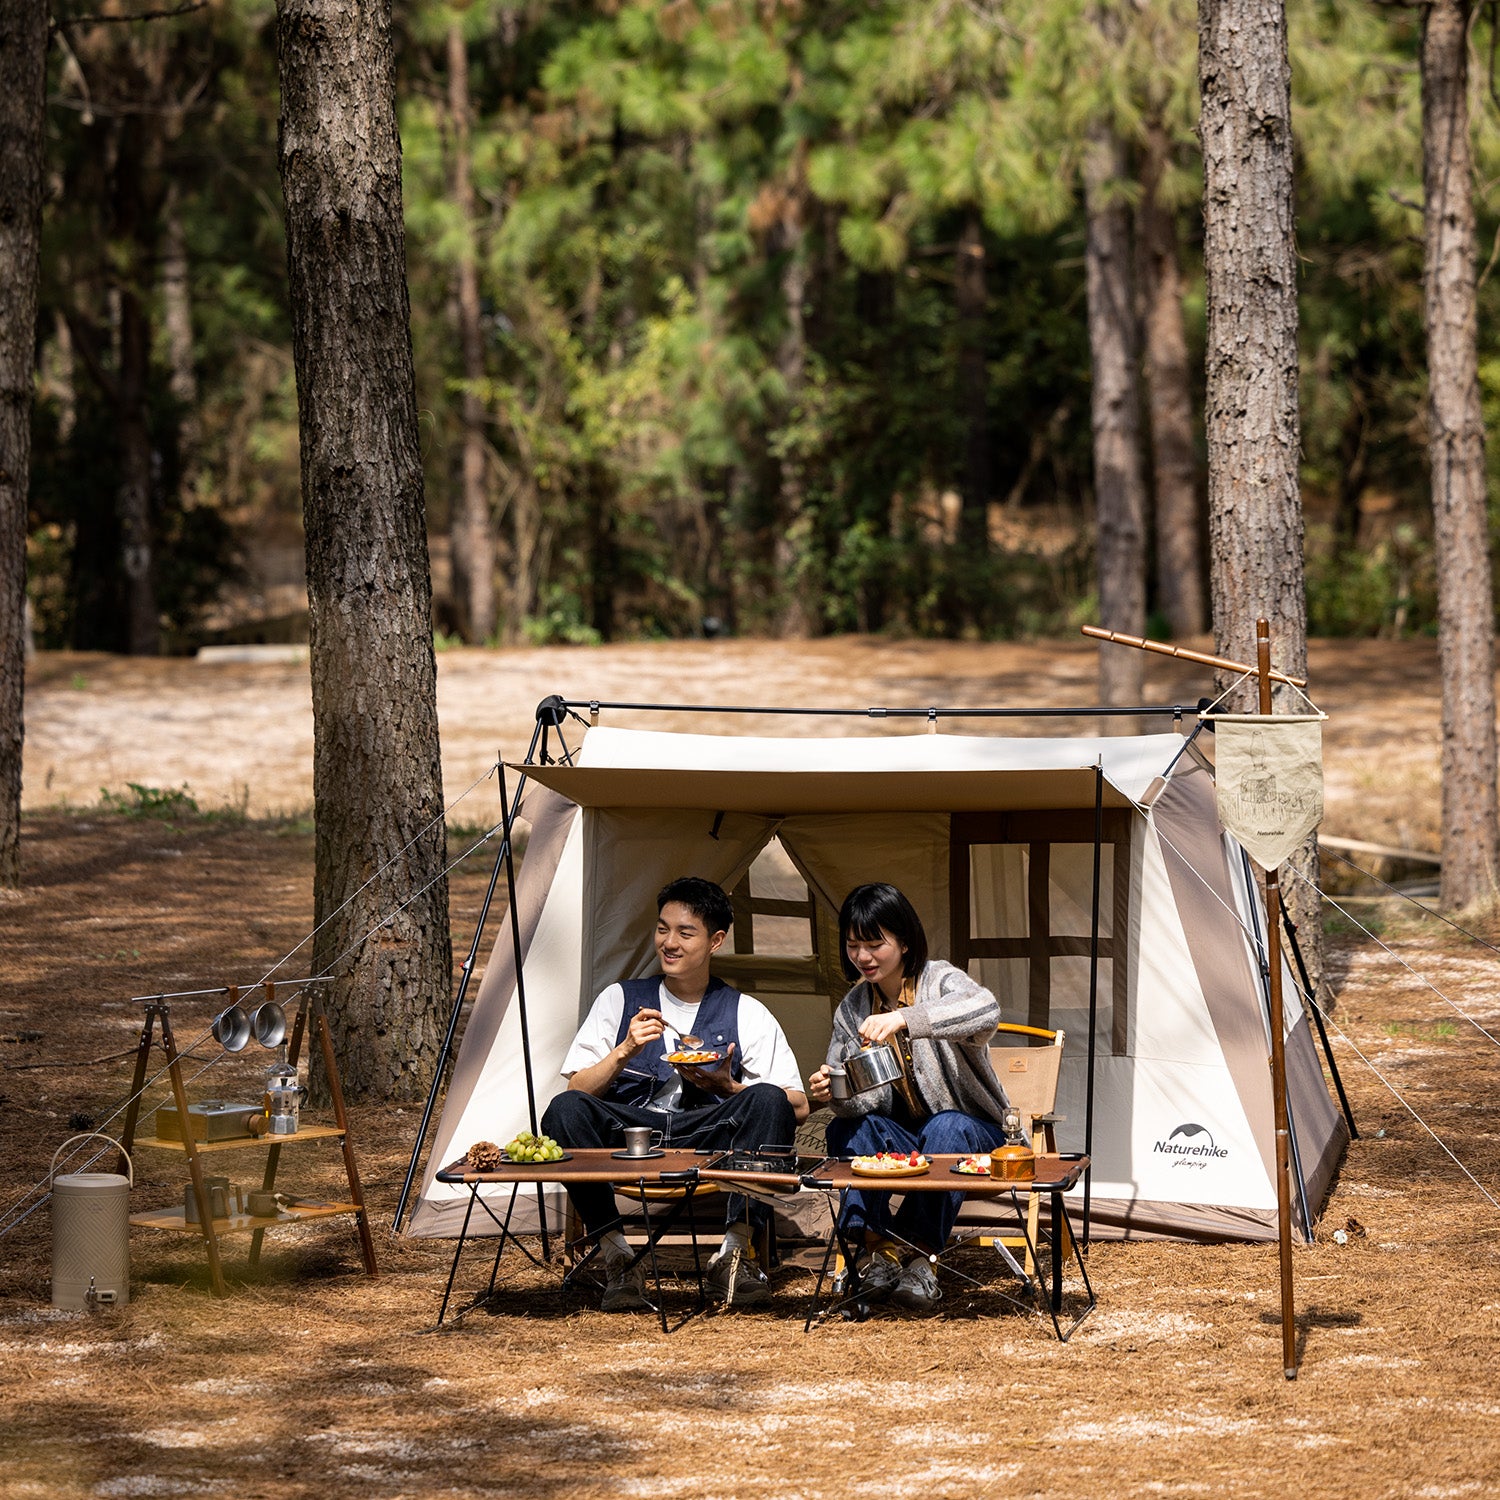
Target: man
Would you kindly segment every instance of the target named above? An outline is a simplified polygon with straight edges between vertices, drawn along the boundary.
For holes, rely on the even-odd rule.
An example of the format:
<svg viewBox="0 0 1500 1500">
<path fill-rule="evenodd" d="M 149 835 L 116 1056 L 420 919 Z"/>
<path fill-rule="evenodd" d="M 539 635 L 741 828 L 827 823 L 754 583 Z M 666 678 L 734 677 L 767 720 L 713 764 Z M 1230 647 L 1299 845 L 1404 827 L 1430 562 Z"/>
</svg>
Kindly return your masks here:
<svg viewBox="0 0 1500 1500">
<path fill-rule="evenodd" d="M 665 1146 L 719 1148 L 793 1145 L 796 1125 L 810 1113 L 794 1054 L 777 1022 L 763 1004 L 711 976 L 710 965 L 732 922 L 731 902 L 716 883 L 695 877 L 675 879 L 659 893 L 655 945 L 661 973 L 610 986 L 597 997 L 563 1063 L 568 1089 L 551 1101 L 542 1121 L 544 1131 L 566 1147 L 621 1147 L 624 1127 L 645 1125 L 661 1132 Z M 621 1231 L 611 1186 L 587 1184 L 568 1188 L 575 1209 L 600 1248 L 606 1272 L 605 1312 L 645 1307 L 644 1264 L 636 1261 Z M 745 1199 L 731 1194 L 726 1205 L 726 1236 L 706 1269 L 710 1296 L 752 1306 L 770 1299 L 768 1277 L 752 1260 Z M 665 1060 L 685 1036 L 694 1036 L 724 1058 L 710 1067 L 675 1067 Z"/>
</svg>

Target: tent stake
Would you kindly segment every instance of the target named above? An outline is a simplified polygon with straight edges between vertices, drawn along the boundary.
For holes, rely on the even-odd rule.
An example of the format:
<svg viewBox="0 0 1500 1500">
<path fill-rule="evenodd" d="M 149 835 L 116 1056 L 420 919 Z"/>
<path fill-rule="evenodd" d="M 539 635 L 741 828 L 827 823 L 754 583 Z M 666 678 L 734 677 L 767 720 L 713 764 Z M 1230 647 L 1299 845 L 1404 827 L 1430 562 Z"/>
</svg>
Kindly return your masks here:
<svg viewBox="0 0 1500 1500">
<path fill-rule="evenodd" d="M 1283 1363 L 1286 1380 L 1294 1380 L 1298 1375 L 1290 1218 L 1289 1167 L 1290 1132 L 1286 1088 L 1281 970 L 1279 869 L 1265 871 L 1264 892 L 1267 920 L 1267 955 L 1269 964 L 1271 1064 L 1275 1131 Z M 1268 717 L 1272 710 L 1272 685 L 1269 622 L 1263 618 L 1257 621 L 1259 711 Z"/>
</svg>

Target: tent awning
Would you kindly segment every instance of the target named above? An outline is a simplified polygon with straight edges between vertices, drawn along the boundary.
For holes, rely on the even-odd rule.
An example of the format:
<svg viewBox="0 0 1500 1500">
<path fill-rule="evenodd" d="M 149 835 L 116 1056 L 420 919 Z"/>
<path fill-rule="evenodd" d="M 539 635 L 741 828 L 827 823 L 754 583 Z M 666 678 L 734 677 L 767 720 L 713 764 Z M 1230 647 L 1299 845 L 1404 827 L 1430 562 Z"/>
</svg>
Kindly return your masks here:
<svg viewBox="0 0 1500 1500">
<path fill-rule="evenodd" d="M 656 767 L 533 765 L 512 767 L 584 808 L 670 808 L 774 815 L 833 813 L 1015 811 L 1093 808 L 1096 796 L 1096 768 L 1091 765 L 1067 768 L 890 770 L 714 769 L 665 765 Z M 1115 809 L 1132 806 L 1130 799 L 1110 782 L 1106 773 L 1102 805 Z"/>
</svg>

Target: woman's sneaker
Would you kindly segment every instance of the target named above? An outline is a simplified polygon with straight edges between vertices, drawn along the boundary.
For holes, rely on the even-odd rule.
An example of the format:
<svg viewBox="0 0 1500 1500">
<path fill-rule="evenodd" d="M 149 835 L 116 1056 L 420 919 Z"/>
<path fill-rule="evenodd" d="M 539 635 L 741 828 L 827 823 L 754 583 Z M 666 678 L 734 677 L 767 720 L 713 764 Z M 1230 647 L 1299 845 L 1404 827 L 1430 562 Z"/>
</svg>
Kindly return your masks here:
<svg viewBox="0 0 1500 1500">
<path fill-rule="evenodd" d="M 605 1261 L 606 1284 L 601 1301 L 601 1311 L 618 1312 L 643 1309 L 651 1306 L 645 1294 L 645 1265 L 643 1259 L 634 1259 L 629 1255 L 621 1255 Z"/>
<path fill-rule="evenodd" d="M 705 1275 L 705 1290 L 710 1300 L 724 1302 L 729 1306 L 761 1306 L 771 1299 L 770 1280 L 748 1255 L 737 1249 L 717 1252 L 707 1263 Z"/>
<path fill-rule="evenodd" d="M 931 1262 L 924 1256 L 917 1256 L 901 1271 L 891 1293 L 891 1300 L 897 1305 L 912 1311 L 926 1311 L 934 1307 L 942 1298 L 942 1291 L 938 1284 Z"/>
</svg>

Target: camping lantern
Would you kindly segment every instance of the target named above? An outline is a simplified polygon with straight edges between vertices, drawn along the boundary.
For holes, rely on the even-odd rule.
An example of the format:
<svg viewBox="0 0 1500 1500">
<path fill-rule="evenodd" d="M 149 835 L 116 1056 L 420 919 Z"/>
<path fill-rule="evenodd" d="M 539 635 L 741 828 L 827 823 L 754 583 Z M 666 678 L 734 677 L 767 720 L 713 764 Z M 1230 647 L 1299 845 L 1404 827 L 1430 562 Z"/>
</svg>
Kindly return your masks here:
<svg viewBox="0 0 1500 1500">
<path fill-rule="evenodd" d="M 99 1303 L 120 1306 L 129 1303 L 129 1193 L 134 1177 L 128 1156 L 120 1146 L 129 1174 L 84 1171 L 52 1176 L 51 1191 L 53 1231 L 52 1274 L 52 1305 L 58 1309 L 90 1310 Z M 91 1132 L 69 1138 L 54 1154 L 49 1175 L 54 1172 L 59 1154 L 75 1141 L 98 1134 Z M 118 1147 L 111 1137 L 100 1136 Z"/>
</svg>

